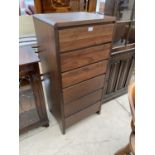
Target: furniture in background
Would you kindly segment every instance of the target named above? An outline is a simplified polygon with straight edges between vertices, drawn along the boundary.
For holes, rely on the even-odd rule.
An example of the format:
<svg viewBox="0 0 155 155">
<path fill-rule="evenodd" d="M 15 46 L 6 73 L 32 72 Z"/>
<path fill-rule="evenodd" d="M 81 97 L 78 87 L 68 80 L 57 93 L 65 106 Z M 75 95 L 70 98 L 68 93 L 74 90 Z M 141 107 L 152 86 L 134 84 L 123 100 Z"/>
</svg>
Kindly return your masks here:
<svg viewBox="0 0 155 155">
<path fill-rule="evenodd" d="M 44 13 L 59 12 L 67 12 L 71 11 L 70 1 L 68 0 L 35 0 L 36 13 Z M 74 9 L 75 9 L 80 6 L 79 5 L 79 3 L 77 6 L 77 3 L 75 7 L 74 3 L 74 1 L 72 4 Z"/>
<path fill-rule="evenodd" d="M 106 79 L 106 83 L 105 85 L 103 103 L 114 98 L 119 96 L 127 92 L 127 88 L 133 74 L 134 67 L 135 61 L 135 49 L 134 45 L 130 45 L 125 48 L 123 46 L 123 50 L 120 48 L 113 49 L 111 53 L 111 57 L 109 63 Z"/>
<path fill-rule="evenodd" d="M 39 62 L 40 61 L 36 52 L 37 52 L 37 44 L 33 20 L 32 16 L 20 16 L 19 19 L 19 55 L 20 69 L 19 73 L 20 85 L 19 94 L 20 102 L 19 106 L 20 110 L 19 114 L 20 120 L 19 124 L 20 128 L 20 133 L 22 133 L 31 129 L 38 126 L 48 126 L 48 120 L 45 107 L 44 96 L 42 88 L 42 81 L 40 77 L 42 74 Z"/>
<path fill-rule="evenodd" d="M 105 16 L 94 13 L 81 12 L 77 13 L 62 13 L 34 15 L 34 22 L 39 49 L 39 55 L 41 62 L 43 73 L 49 73 L 51 77 L 51 89 L 52 103 L 49 103 L 49 108 L 56 118 L 60 125 L 62 130 L 63 135 L 65 133 L 65 129 L 67 128 L 76 122 L 86 117 L 87 116 L 97 112 L 99 113 L 101 108 L 101 103 L 104 85 L 104 81 L 109 60 L 113 30 L 115 19 L 114 17 Z"/>
<path fill-rule="evenodd" d="M 123 148 L 116 152 L 115 155 L 122 155 L 132 153 L 134 155 L 135 155 L 135 85 L 134 83 L 130 85 L 128 90 L 129 98 L 129 102 L 131 111 L 132 117 L 131 125 L 132 131 L 130 135 L 129 142 L 129 144 L 128 144 Z"/>
<path fill-rule="evenodd" d="M 82 11 L 95 12 L 96 10 L 96 1 L 98 0 L 35 0 L 35 3 L 36 13 L 43 13 L 60 12 L 75 12 Z"/>
<path fill-rule="evenodd" d="M 100 14 L 104 13 L 106 15 L 115 16 L 117 20 L 116 22 L 113 39 L 110 61 L 108 68 L 108 73 L 106 76 L 106 84 L 104 92 L 103 103 L 117 97 L 127 93 L 127 88 L 134 71 L 135 49 L 135 16 L 134 18 L 135 10 L 134 12 L 135 6 L 135 1 L 133 0 L 123 0 L 125 1 L 119 0 L 106 0 L 104 9 L 102 12 L 102 6 L 100 9 Z"/>
<path fill-rule="evenodd" d="M 40 126 L 49 126 L 49 122 L 47 116 L 45 105 L 44 96 L 42 87 L 41 82 L 40 73 L 38 64 L 39 60 L 37 56 L 34 52 L 32 48 L 29 46 L 20 46 L 19 49 L 19 133 L 22 133 L 29 130 L 29 129 Z"/>
<path fill-rule="evenodd" d="M 87 5 L 86 11 L 91 12 L 96 12 L 96 8 L 97 0 L 86 0 L 86 7 Z"/>
</svg>

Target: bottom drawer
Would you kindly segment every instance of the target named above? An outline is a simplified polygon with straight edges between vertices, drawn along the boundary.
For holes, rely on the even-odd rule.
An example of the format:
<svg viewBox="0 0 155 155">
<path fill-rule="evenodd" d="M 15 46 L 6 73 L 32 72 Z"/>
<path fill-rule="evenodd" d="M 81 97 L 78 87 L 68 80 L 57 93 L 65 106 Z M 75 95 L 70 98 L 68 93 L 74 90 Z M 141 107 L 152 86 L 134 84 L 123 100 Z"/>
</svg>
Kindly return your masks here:
<svg viewBox="0 0 155 155">
<path fill-rule="evenodd" d="M 102 93 L 102 89 L 100 89 L 87 95 L 74 101 L 70 103 L 64 104 L 64 109 L 65 117 L 68 117 L 73 114 L 80 111 L 81 110 L 85 109 L 86 108 L 91 105 L 92 105 L 97 102 L 101 100 Z"/>
<path fill-rule="evenodd" d="M 100 104 L 102 103 L 98 102 L 95 104 L 94 104 L 83 110 L 65 119 L 65 123 L 66 127 L 68 127 L 77 122 L 90 115 L 94 113 L 95 113 L 100 110 Z"/>
</svg>

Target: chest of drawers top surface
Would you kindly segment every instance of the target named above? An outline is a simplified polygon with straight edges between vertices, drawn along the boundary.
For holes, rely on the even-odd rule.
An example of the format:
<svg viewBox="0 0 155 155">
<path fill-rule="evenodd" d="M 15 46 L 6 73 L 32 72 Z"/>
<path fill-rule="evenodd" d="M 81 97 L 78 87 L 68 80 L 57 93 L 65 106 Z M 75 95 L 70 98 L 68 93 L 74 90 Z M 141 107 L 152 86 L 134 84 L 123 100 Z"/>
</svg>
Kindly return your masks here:
<svg viewBox="0 0 155 155">
<path fill-rule="evenodd" d="M 115 21 L 115 17 L 107 16 L 95 13 L 81 12 L 75 12 L 69 13 L 69 12 L 67 13 L 58 13 L 42 14 L 38 14 L 34 15 L 34 18 L 37 18 L 39 20 L 44 21 L 44 22 L 54 26 L 61 27 L 69 26 L 73 26 L 85 24 L 94 23 L 102 23 L 113 22 Z"/>
</svg>

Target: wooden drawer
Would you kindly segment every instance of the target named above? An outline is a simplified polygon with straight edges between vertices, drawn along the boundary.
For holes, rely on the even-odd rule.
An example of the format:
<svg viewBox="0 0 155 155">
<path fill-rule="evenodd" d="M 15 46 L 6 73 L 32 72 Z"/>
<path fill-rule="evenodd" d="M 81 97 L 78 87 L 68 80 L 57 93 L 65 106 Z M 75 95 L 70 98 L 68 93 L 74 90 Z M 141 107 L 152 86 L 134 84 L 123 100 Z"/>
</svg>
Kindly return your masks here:
<svg viewBox="0 0 155 155">
<path fill-rule="evenodd" d="M 100 104 L 102 103 L 98 102 L 97 103 L 92 105 L 85 109 L 69 117 L 65 119 L 65 123 L 66 127 L 68 127 L 84 118 L 100 110 Z"/>
<path fill-rule="evenodd" d="M 87 65 L 93 63 L 103 60 L 108 59 L 109 57 L 109 55 L 111 44 L 103 44 L 105 45 L 101 45 L 92 47 L 79 50 L 76 50 L 72 52 L 69 52 L 61 54 L 61 70 L 62 72 L 70 70 Z"/>
<path fill-rule="evenodd" d="M 100 62 L 89 65 L 81 68 L 77 69 L 67 72 L 63 73 L 62 76 L 62 86 L 63 88 L 76 84 L 85 80 L 87 80 L 94 77 L 98 75 L 104 74 L 106 71 L 107 66 L 108 62 L 107 60 Z"/>
<path fill-rule="evenodd" d="M 60 52 L 64 52 L 66 51 L 73 50 L 90 46 L 94 45 L 103 44 L 101 43 L 111 42 L 112 38 L 113 26 L 113 24 L 106 24 L 104 25 L 95 25 L 83 26 L 71 28 L 60 30 L 59 31 L 59 40 Z"/>
<path fill-rule="evenodd" d="M 92 93 L 89 93 L 91 94 L 85 96 L 70 103 L 64 105 L 64 109 L 65 117 L 67 117 L 73 114 L 74 113 L 79 111 L 85 108 L 86 108 L 91 105 L 99 101 L 100 99 L 101 101 L 102 93 L 102 89 L 96 91 Z"/>
<path fill-rule="evenodd" d="M 101 75 L 99 76 L 86 81 L 82 82 L 79 84 L 63 89 L 63 95 L 64 103 L 67 103 L 77 99 L 90 93 L 101 88 L 103 88 L 104 81 L 105 75 Z"/>
</svg>

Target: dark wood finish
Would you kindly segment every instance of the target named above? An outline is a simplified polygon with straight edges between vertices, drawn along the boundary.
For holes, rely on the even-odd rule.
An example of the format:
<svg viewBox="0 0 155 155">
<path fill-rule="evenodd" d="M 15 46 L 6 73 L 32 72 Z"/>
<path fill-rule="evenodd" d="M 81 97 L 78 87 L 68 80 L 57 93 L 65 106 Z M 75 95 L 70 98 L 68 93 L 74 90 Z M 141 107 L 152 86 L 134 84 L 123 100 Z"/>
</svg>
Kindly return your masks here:
<svg viewBox="0 0 155 155">
<path fill-rule="evenodd" d="M 96 91 L 85 96 L 73 101 L 73 102 L 65 104 L 64 105 L 64 109 L 65 117 L 67 117 L 75 113 L 76 112 L 80 111 L 85 108 L 95 103 L 96 103 L 96 102 L 101 100 L 102 93 L 102 89 L 100 89 Z"/>
<path fill-rule="evenodd" d="M 114 46 L 118 46 L 120 44 L 124 44 L 126 40 L 129 28 L 129 23 L 127 22 L 128 23 L 124 22 L 117 22 L 115 29 L 115 33 L 113 39 Z"/>
<path fill-rule="evenodd" d="M 34 0 L 35 8 L 35 12 L 38 13 L 42 13 L 43 11 L 42 4 L 41 0 Z"/>
<path fill-rule="evenodd" d="M 101 108 L 101 98 L 103 93 L 104 81 L 105 75 L 110 53 L 109 53 L 111 45 L 112 34 L 115 20 L 115 18 L 101 15 L 94 13 L 79 12 L 80 13 L 63 13 L 48 14 L 34 15 L 34 20 L 39 49 L 39 56 L 42 61 L 42 57 L 44 57 L 45 63 L 41 62 L 42 66 L 51 77 L 51 87 L 52 103 L 49 103 L 49 108 L 56 118 L 60 125 L 63 133 L 65 133 L 65 129 L 74 123 L 83 118 L 93 113 L 99 112 Z M 68 41 L 67 45 L 64 46 L 65 41 Z"/>
<path fill-rule="evenodd" d="M 109 101 L 118 97 L 127 93 L 127 88 L 122 88 L 124 89 L 117 90 L 117 92 L 113 92 L 111 93 L 106 96 L 102 95 L 104 96 L 102 104 L 103 103 L 105 103 Z M 106 84 L 105 83 L 105 85 L 106 85 Z"/>
<path fill-rule="evenodd" d="M 107 15 L 114 16 L 115 14 L 115 9 L 116 11 L 115 5 L 116 7 L 116 1 L 114 0 L 106 0 L 106 1 L 105 5 L 104 10 L 99 10 L 101 11 Z"/>
<path fill-rule="evenodd" d="M 107 24 L 105 25 L 94 25 L 78 27 L 62 30 L 59 31 L 60 47 L 60 51 L 63 52 L 70 50 L 74 50 L 80 48 L 88 47 L 89 46 L 96 45 L 108 42 L 111 42 L 112 38 L 113 26 L 113 24 Z M 88 30 L 92 28 L 93 29 L 92 32 L 91 32 Z"/>
<path fill-rule="evenodd" d="M 69 87 L 65 89 L 63 89 L 63 95 L 64 103 L 70 102 L 79 98 L 88 94 L 101 88 L 103 88 L 104 83 L 104 79 L 105 75 L 101 75 L 101 76 L 96 77 L 89 80 L 83 82 L 79 84 Z"/>
<path fill-rule="evenodd" d="M 135 0 L 127 0 L 129 1 L 123 0 L 125 1 L 117 0 L 106 0 L 104 13 L 107 15 L 116 16 L 118 20 L 126 21 L 131 19 L 133 18 L 134 6 Z"/>
<path fill-rule="evenodd" d="M 77 122 L 86 117 L 90 115 L 95 113 L 96 112 L 97 112 L 100 107 L 100 102 L 99 102 L 95 104 L 94 104 L 83 110 L 79 112 L 74 114 L 74 115 L 71 116 L 66 118 L 65 121 L 65 126 L 68 127 L 75 123 L 76 122 Z"/>
<path fill-rule="evenodd" d="M 116 23 L 114 31 L 113 39 L 112 44 L 111 58 L 110 65 L 109 65 L 106 78 L 105 91 L 104 100 L 103 98 L 104 102 L 108 101 L 122 95 L 127 92 L 127 87 L 131 78 L 132 74 L 134 70 L 134 59 L 135 39 L 135 21 L 134 17 L 135 11 L 134 12 L 135 6 L 135 0 L 122 1 L 120 0 L 106 0 L 104 11 L 103 9 L 100 14 L 102 14 L 102 12 L 106 15 L 108 15 L 115 16 L 117 20 Z M 129 52 L 129 51 L 133 51 L 134 52 Z"/>
<path fill-rule="evenodd" d="M 112 53 L 111 56 L 110 62 L 108 68 L 108 72 L 106 78 L 106 83 L 104 89 L 104 102 L 108 101 L 123 94 L 127 92 L 127 88 L 134 70 L 134 64 L 135 60 L 134 59 L 135 50 L 134 48 L 130 48 L 126 47 L 128 48 L 118 48 L 118 52 L 117 53 L 115 48 L 115 52 Z"/>
<path fill-rule="evenodd" d="M 134 23 L 135 17 L 134 19 L 135 13 L 135 0 L 127 0 L 129 1 L 123 0 L 125 1 L 117 0 L 107 0 L 105 4 L 105 8 L 104 13 L 106 15 L 111 15 L 116 17 L 117 19 L 113 41 L 113 47 L 116 46 L 122 45 L 126 46 L 127 45 L 135 42 L 135 27 L 133 23 Z"/>
<path fill-rule="evenodd" d="M 110 50 L 111 45 L 109 44 L 103 44 L 105 45 L 101 45 L 87 48 L 78 50 L 72 52 L 68 52 L 61 55 L 61 70 L 62 72 L 74 69 L 85 66 L 86 65 L 97 62 L 103 60 L 107 59 L 109 58 Z"/>
<path fill-rule="evenodd" d="M 71 11 L 71 9 L 69 5 L 69 0 L 58 0 L 60 1 L 56 0 L 34 0 L 35 2 L 36 13 L 44 13 L 59 12 L 66 12 Z"/>
<path fill-rule="evenodd" d="M 75 12 L 80 11 L 85 11 L 85 9 L 86 5 L 85 0 L 70 0 L 70 3 L 71 11 Z"/>
<path fill-rule="evenodd" d="M 36 12 L 39 13 L 45 13 L 60 12 L 77 11 L 84 11 L 85 7 L 85 3 L 84 0 L 58 0 L 60 1 L 56 0 L 34 0 L 35 2 Z"/>
<path fill-rule="evenodd" d="M 43 51 L 41 52 L 39 52 L 39 56 L 41 59 L 43 52 L 45 57 L 44 60 L 45 60 L 43 64 L 41 61 L 41 65 L 44 71 L 47 71 L 43 74 L 49 73 L 51 81 L 53 81 L 51 87 L 51 89 L 52 103 L 48 103 L 49 108 L 55 116 L 57 120 L 59 123 L 60 127 L 62 130 L 63 132 L 64 126 L 64 121 L 62 105 L 63 107 L 62 102 L 63 102 L 61 90 L 61 78 L 59 72 L 60 70 L 59 65 L 59 61 L 57 51 L 57 47 L 58 49 L 56 42 L 57 37 L 56 34 L 54 27 L 51 26 L 35 18 L 34 17 L 34 22 L 36 33 L 37 38 L 39 47 L 39 51 Z M 42 30 L 46 29 L 46 31 L 45 32 Z"/>
<path fill-rule="evenodd" d="M 37 127 L 42 125 L 46 126 L 50 125 L 48 120 L 46 111 L 44 98 L 43 91 L 41 83 L 40 73 L 38 63 L 39 60 L 37 56 L 31 48 L 30 46 L 23 46 L 19 48 L 19 78 L 20 82 L 19 97 L 19 130 L 20 134 L 32 128 Z"/>
<path fill-rule="evenodd" d="M 93 64 L 77 69 L 63 73 L 62 76 L 62 87 L 64 88 L 78 83 L 89 79 L 94 77 L 98 75 L 104 74 L 106 71 L 108 61 L 106 60 L 104 61 L 103 61 Z"/>
<path fill-rule="evenodd" d="M 34 65 L 33 64 L 29 64 L 28 67 L 25 65 L 21 65 L 19 68 L 19 76 L 21 77 L 25 75 L 29 75 L 29 73 L 34 71 Z"/>
<path fill-rule="evenodd" d="M 97 0 L 88 0 L 88 6 L 87 11 L 90 12 L 96 12 L 96 6 Z"/>
<path fill-rule="evenodd" d="M 78 11 L 82 11 L 86 10 L 84 11 L 95 12 L 96 10 L 96 0 L 87 0 L 89 1 L 83 0 L 34 0 L 35 3 L 36 13 L 44 13 L 61 12 L 73 11 L 74 12 Z"/>
</svg>

